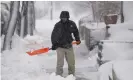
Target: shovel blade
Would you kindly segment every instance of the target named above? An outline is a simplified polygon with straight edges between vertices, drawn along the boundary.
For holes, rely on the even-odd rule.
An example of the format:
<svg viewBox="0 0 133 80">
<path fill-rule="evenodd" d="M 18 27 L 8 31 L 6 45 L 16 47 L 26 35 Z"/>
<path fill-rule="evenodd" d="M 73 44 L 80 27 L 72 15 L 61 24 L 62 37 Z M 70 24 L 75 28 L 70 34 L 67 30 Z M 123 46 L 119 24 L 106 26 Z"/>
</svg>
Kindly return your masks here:
<svg viewBox="0 0 133 80">
<path fill-rule="evenodd" d="M 44 48 L 40 49 L 32 51 L 26 52 L 28 54 L 32 56 L 35 55 L 45 53 L 49 51 L 49 48 Z"/>
</svg>

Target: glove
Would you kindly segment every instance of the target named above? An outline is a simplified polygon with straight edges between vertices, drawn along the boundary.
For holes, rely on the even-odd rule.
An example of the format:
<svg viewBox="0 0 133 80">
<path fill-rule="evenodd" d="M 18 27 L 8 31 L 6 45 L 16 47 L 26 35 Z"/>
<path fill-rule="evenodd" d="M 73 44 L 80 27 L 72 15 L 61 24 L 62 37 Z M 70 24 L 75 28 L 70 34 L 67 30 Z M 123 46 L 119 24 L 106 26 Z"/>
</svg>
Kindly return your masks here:
<svg viewBox="0 0 133 80">
<path fill-rule="evenodd" d="M 78 46 L 81 42 L 82 41 L 76 41 L 76 43 Z"/>
<path fill-rule="evenodd" d="M 56 45 L 52 45 L 52 48 L 50 49 L 55 50 L 59 47 Z"/>
</svg>

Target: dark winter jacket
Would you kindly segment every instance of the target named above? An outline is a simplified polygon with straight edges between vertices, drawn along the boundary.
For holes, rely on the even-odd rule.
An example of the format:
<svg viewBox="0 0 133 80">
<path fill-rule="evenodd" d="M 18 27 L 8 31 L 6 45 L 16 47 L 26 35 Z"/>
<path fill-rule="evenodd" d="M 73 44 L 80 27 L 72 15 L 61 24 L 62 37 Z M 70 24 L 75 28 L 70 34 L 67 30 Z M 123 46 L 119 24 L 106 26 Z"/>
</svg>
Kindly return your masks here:
<svg viewBox="0 0 133 80">
<path fill-rule="evenodd" d="M 56 23 L 51 36 L 51 40 L 53 45 L 58 45 L 58 47 L 64 47 L 64 49 L 66 45 L 69 45 L 69 47 L 73 46 L 71 44 L 73 40 L 72 34 L 72 32 L 74 36 L 76 41 L 80 41 L 79 34 L 79 33 L 76 25 L 73 21 L 69 20 L 68 21 L 64 23 L 61 21 L 60 21 L 57 23 Z"/>
</svg>

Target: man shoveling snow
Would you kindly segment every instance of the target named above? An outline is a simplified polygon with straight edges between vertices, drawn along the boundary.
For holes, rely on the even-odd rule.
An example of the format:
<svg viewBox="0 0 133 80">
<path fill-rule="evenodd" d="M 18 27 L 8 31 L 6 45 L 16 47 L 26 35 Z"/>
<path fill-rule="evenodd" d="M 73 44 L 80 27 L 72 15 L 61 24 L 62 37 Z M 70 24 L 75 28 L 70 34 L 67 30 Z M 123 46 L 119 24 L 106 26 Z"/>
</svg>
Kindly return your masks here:
<svg viewBox="0 0 133 80">
<path fill-rule="evenodd" d="M 57 23 L 56 23 L 51 36 L 52 48 L 52 50 L 56 50 L 57 52 L 57 64 L 56 71 L 56 75 L 58 75 L 62 76 L 63 72 L 64 58 L 65 57 L 68 64 L 68 67 L 69 75 L 71 74 L 75 75 L 75 60 L 73 48 L 71 42 L 72 44 L 73 39 L 72 37 L 72 33 L 74 34 L 75 40 L 78 42 L 75 44 L 79 45 L 81 43 L 78 30 L 76 25 L 75 22 L 74 22 L 68 19 L 70 18 L 69 13 L 68 11 L 62 11 L 60 15 L 60 19 L 62 19 Z"/>
</svg>

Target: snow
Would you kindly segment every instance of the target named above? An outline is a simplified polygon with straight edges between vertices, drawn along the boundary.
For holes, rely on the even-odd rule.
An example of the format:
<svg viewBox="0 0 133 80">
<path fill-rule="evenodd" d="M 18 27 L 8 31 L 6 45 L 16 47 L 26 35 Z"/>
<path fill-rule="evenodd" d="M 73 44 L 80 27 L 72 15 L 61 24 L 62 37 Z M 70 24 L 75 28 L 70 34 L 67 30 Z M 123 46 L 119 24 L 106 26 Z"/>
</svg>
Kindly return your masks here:
<svg viewBox="0 0 133 80">
<path fill-rule="evenodd" d="M 133 8 L 132 10 L 133 6 L 133 2 L 131 1 L 125 1 L 123 5 L 124 10 L 123 11 L 124 15 L 124 19 L 126 22 L 130 22 L 128 21 L 132 22 L 133 18 L 132 13 L 133 15 Z"/>
<path fill-rule="evenodd" d="M 133 30 L 132 32 L 133 28 L 133 23 L 129 21 L 125 21 L 124 23 L 114 24 L 110 24 L 109 27 L 110 25 L 109 33 L 112 35 L 109 37 L 109 41 L 110 40 L 114 42 L 104 42 L 103 47 L 104 47 L 102 53 L 103 51 L 103 54 L 104 60 L 108 60 L 123 59 L 133 59 L 133 53 L 132 55 L 133 51 L 133 36 L 130 35 L 133 35 Z M 128 17 L 128 13 L 124 14 L 127 15 L 124 17 Z M 126 1 L 125 5 L 127 3 Z"/>
<path fill-rule="evenodd" d="M 106 16 L 112 16 L 117 15 L 119 14 L 109 14 Z"/>
<path fill-rule="evenodd" d="M 56 74 L 54 73 L 50 75 L 50 80 L 75 80 L 77 78 L 73 77 L 73 75 L 70 75 L 65 78 L 58 76 L 54 75 Z"/>
<path fill-rule="evenodd" d="M 100 80 L 109 80 L 108 76 L 111 76 L 112 78 L 112 69 L 114 69 L 116 75 L 119 80 L 132 80 L 133 78 L 132 73 L 133 75 L 133 60 L 116 60 L 106 63 L 99 68 Z"/>
<path fill-rule="evenodd" d="M 114 41 L 113 43 L 111 42 L 112 43 L 106 42 L 104 43 L 103 46 L 104 47 L 102 53 L 103 51 L 103 54 L 104 60 L 108 60 L 123 59 L 133 59 L 133 53 L 132 55 L 133 51 L 133 36 L 130 35 L 133 35 L 133 32 L 129 29 L 132 29 L 133 27 L 132 28 L 133 24 L 131 23 L 122 23 L 124 24 L 109 25 L 112 27 L 109 29 L 109 33 L 112 35 L 109 37 L 109 40 Z"/>
<path fill-rule="evenodd" d="M 133 24 L 132 22 L 125 22 L 124 24 L 114 24 L 116 25 L 110 24 L 111 28 L 109 29 L 109 33 L 111 33 L 109 40 L 114 42 L 115 43 L 111 43 L 105 42 L 103 46 L 103 59 L 101 60 L 113 60 L 113 61 L 103 64 L 98 70 L 97 59 L 98 57 L 96 53 L 98 52 L 97 47 L 93 50 L 90 52 L 88 51 L 84 41 L 79 45 L 74 45 L 74 49 L 76 62 L 76 77 L 75 77 L 71 75 L 67 75 L 67 64 L 65 60 L 64 67 L 64 77 L 59 76 L 55 75 L 56 61 L 57 57 L 56 56 L 56 52 L 54 51 L 50 51 L 47 53 L 33 56 L 29 56 L 26 52 L 27 51 L 41 48 L 46 47 L 51 47 L 51 33 L 55 23 L 59 21 L 59 17 L 58 19 L 48 20 L 44 19 L 47 17 L 43 17 L 42 19 L 38 20 L 36 20 L 36 30 L 37 30 L 34 34 L 34 36 L 30 36 L 28 35 L 23 39 L 18 36 L 15 34 L 12 39 L 13 41 L 12 50 L 7 50 L 1 53 L 1 63 L 2 71 L 1 69 L 2 75 L 1 74 L 2 80 L 74 80 L 77 78 L 80 80 L 108 80 L 108 76 L 111 76 L 112 79 L 112 68 L 113 68 L 119 80 L 132 80 L 133 78 L 132 73 L 133 75 L 133 48 L 133 44 L 129 42 L 133 41 L 133 36 L 131 36 L 133 33 L 132 31 L 133 27 L 132 28 Z M 92 30 L 92 35 L 94 35 L 94 37 L 98 37 L 97 41 L 98 40 L 103 39 L 103 37 L 101 37 L 105 35 L 105 24 L 103 23 L 88 23 L 90 24 L 84 23 L 86 24 L 81 24 L 87 26 L 85 27 Z M 68 9 L 62 6 L 61 10 L 69 10 L 71 15 L 71 13 L 73 13 L 69 6 Z M 71 19 L 77 22 L 75 23 L 78 24 L 78 22 L 77 18 L 72 17 Z M 131 20 L 131 17 L 127 16 L 124 20 L 128 21 L 129 17 Z M 122 43 L 115 42 L 116 41 L 127 41 L 127 43 L 122 42 Z M 55 14 L 58 18 L 60 11 L 56 13 Z M 130 7 L 132 6 L 130 3 Z M 100 33 L 101 31 L 102 29 L 102 33 Z"/>
<path fill-rule="evenodd" d="M 26 53 L 27 51 L 41 48 L 46 47 L 51 47 L 51 38 L 50 38 L 52 30 L 54 26 L 55 22 L 59 21 L 57 20 L 52 20 L 54 21 L 42 19 L 36 21 L 36 28 L 37 30 L 33 37 L 28 35 L 23 39 L 21 38 L 15 34 L 12 39 L 13 41 L 12 50 L 7 50 L 3 52 L 1 56 L 2 64 L 2 80 L 76 80 L 74 79 L 76 78 L 71 75 L 67 75 L 67 64 L 65 60 L 64 67 L 64 77 L 57 76 L 55 75 L 56 63 L 56 59 L 57 59 L 55 51 L 51 51 L 47 52 L 49 53 L 32 56 L 31 56 Z M 94 72 L 98 69 L 95 68 L 96 63 L 92 63 L 96 60 L 89 60 L 87 56 L 89 52 L 88 51 L 84 43 L 84 41 L 81 42 L 83 43 L 78 46 L 74 45 L 74 50 L 76 58 L 76 77 L 81 78 L 82 80 L 83 76 L 85 79 L 93 78 L 91 79 L 97 80 L 97 73 Z M 87 75 L 93 75 L 88 77 Z M 92 71 L 93 73 L 90 72 Z"/>
<path fill-rule="evenodd" d="M 108 45 L 106 45 L 109 43 L 105 43 L 105 47 L 103 48 L 108 48 L 107 47 L 107 46 L 110 48 L 106 49 L 105 49 L 106 51 L 105 52 L 107 54 L 106 50 L 107 51 L 110 53 L 108 54 L 111 54 L 116 53 L 113 55 L 117 58 L 118 55 L 118 59 L 121 59 L 119 58 L 124 59 L 133 59 L 133 54 L 132 56 L 133 50 L 133 42 L 132 44 L 133 40 L 133 36 L 130 35 L 133 35 L 133 30 L 132 32 L 133 27 L 133 23 L 131 22 L 124 22 L 126 23 L 121 24 L 123 23 L 115 25 L 111 25 L 111 28 L 109 29 L 109 33 L 111 33 L 111 35 L 109 39 L 109 40 L 120 41 L 127 41 L 128 42 L 129 40 L 129 43 L 124 42 L 122 43 L 112 43 Z M 103 52 L 104 54 L 104 50 L 104 49 L 103 50 Z M 117 56 L 115 56 L 116 54 Z M 111 56 L 110 57 L 111 59 Z"/>
<path fill-rule="evenodd" d="M 42 37 L 36 35 L 34 36 L 28 36 L 24 38 L 26 39 L 22 39 L 16 35 L 14 35 L 13 40 L 13 49 L 11 50 L 4 51 L 2 54 L 2 80 L 16 80 L 14 79 L 23 80 L 76 80 L 74 79 L 76 78 L 71 75 L 69 75 L 64 78 L 65 77 L 56 76 L 54 72 L 55 72 L 56 62 L 56 55 L 55 51 L 50 51 L 46 54 L 37 55 L 33 56 L 29 56 L 26 52 L 25 54 L 27 48 L 27 44 L 31 44 L 32 45 L 32 48 L 38 48 L 37 46 L 33 47 L 33 46 L 37 44 L 41 44 L 41 41 L 38 41 L 42 39 L 44 40 L 45 44 L 50 44 L 46 42 L 48 41 L 45 42 L 45 39 L 41 38 Z M 96 71 L 94 70 L 96 69 L 91 67 L 95 67 L 95 64 L 93 60 L 89 60 L 86 56 L 83 56 L 87 54 L 86 50 L 87 49 L 84 45 L 84 41 L 82 41 L 83 43 L 79 46 L 74 45 L 76 58 L 76 67 L 77 71 L 76 71 L 78 76 L 82 78 L 81 73 L 85 75 L 84 77 L 89 78 L 94 78 L 94 80 L 98 80 L 96 78 L 97 74 L 96 76 L 93 75 L 98 73 L 88 73 L 88 71 Z M 67 63 L 65 62 L 64 68 L 66 69 L 67 67 Z M 33 43 L 37 41 L 40 43 L 32 44 Z M 92 76 L 87 77 L 87 74 Z M 50 72 L 47 72 L 47 70 L 51 70 Z M 66 71 L 65 69 L 65 72 L 67 75 Z M 17 43 L 17 45 L 14 44 Z M 55 70 L 52 70 L 53 68 Z M 88 67 L 89 67 L 91 68 L 87 68 Z M 30 48 L 29 46 L 28 48 Z M 14 57 L 15 56 L 17 57 Z"/>
<path fill-rule="evenodd" d="M 75 78 L 71 75 L 70 75 L 65 78 L 58 76 L 56 76 L 53 72 L 52 74 L 48 73 L 47 73 L 45 69 L 50 68 L 55 68 L 56 64 L 56 55 L 50 55 L 50 51 L 49 54 L 45 54 L 33 56 L 29 56 L 29 55 L 25 53 L 24 49 L 22 50 L 18 49 L 21 47 L 16 48 L 15 45 L 13 49 L 9 51 L 9 50 L 3 52 L 2 57 L 2 80 L 16 80 L 14 79 L 23 80 L 45 80 L 43 79 L 50 80 L 75 80 Z M 51 63 L 52 64 L 47 64 L 47 63 Z M 30 35 L 29 38 L 31 39 Z M 25 47 L 20 46 L 23 48 Z M 34 40 L 33 37 L 32 39 Z M 16 41 L 18 40 L 14 40 Z M 15 42 L 17 43 L 19 42 Z M 24 43 L 23 44 L 24 46 Z M 17 57 L 14 57 L 15 56 Z"/>
<path fill-rule="evenodd" d="M 92 23 L 85 23 L 81 25 L 84 26 L 89 29 L 102 29 L 106 27 L 105 23 L 101 22 L 100 23 L 96 23 L 90 22 Z"/>
<path fill-rule="evenodd" d="M 90 34 L 91 38 L 90 37 L 91 43 L 91 44 L 95 44 L 96 42 L 97 41 L 105 39 L 106 31 L 106 27 L 105 23 L 101 22 L 100 23 L 96 23 L 92 22 L 93 23 L 84 23 L 81 25 L 86 27 L 86 29 L 90 30 Z"/>
<path fill-rule="evenodd" d="M 111 24 L 110 26 L 109 33 L 112 35 L 109 37 L 109 41 L 104 41 L 102 55 L 103 53 L 103 57 L 102 60 L 109 61 L 111 61 L 104 64 L 99 68 L 100 80 L 109 80 L 109 75 L 111 78 L 115 78 L 115 80 L 133 80 L 133 75 L 132 77 L 133 71 L 133 53 L 132 55 L 133 51 L 133 30 L 132 32 L 133 26 L 133 22 L 132 24 L 133 19 L 131 14 L 133 11 L 133 10 L 130 10 L 132 6 L 133 8 L 133 2 L 127 1 L 122 3 L 124 3 L 124 17 L 125 21 L 124 23 L 114 24 L 116 25 Z"/>
<path fill-rule="evenodd" d="M 44 41 L 43 42 L 44 38 L 38 35 L 34 35 L 34 36 L 27 35 L 24 39 L 24 40 L 29 42 L 29 44 L 42 44 Z"/>
</svg>

